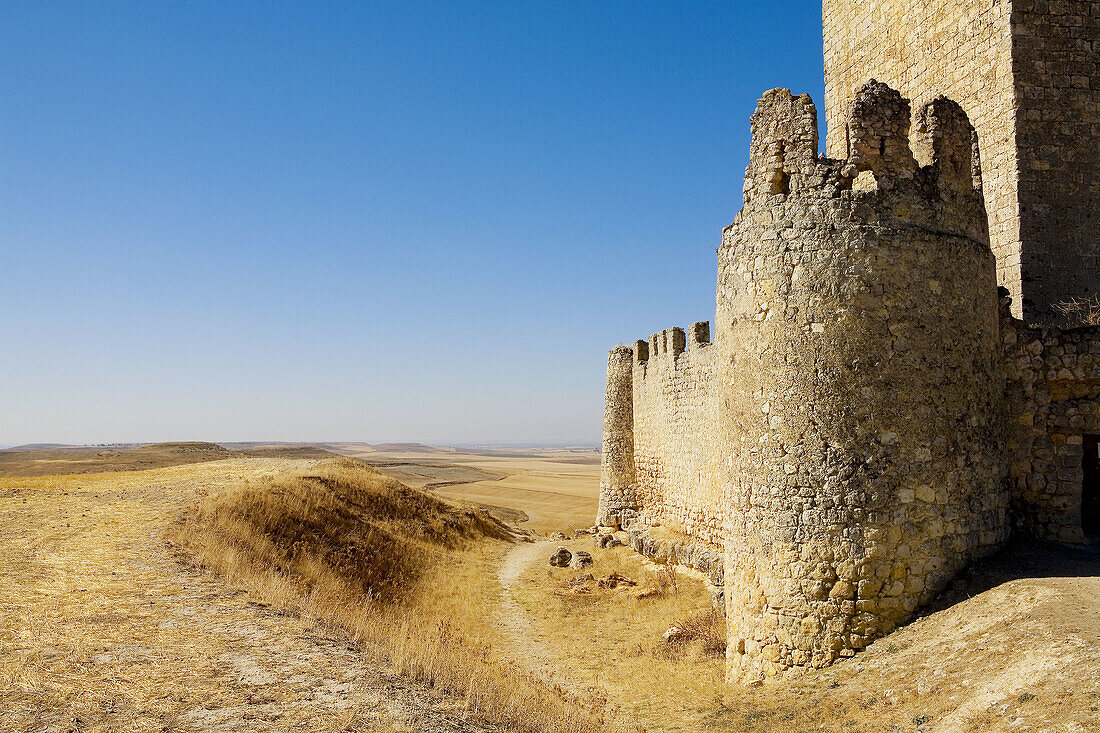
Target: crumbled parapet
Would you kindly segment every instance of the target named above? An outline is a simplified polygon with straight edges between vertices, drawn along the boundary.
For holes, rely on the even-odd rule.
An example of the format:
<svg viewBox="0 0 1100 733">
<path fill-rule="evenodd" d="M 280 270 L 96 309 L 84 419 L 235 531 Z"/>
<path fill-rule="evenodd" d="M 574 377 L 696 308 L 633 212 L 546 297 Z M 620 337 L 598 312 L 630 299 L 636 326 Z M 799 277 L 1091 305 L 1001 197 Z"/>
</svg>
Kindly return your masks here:
<svg viewBox="0 0 1100 733">
<path fill-rule="evenodd" d="M 657 562 L 680 566 L 698 571 L 705 576 L 712 585 L 722 586 L 725 581 L 725 575 L 722 548 L 716 545 L 700 541 L 684 535 L 678 535 L 642 525 L 630 527 L 628 545 L 636 552 Z"/>
<path fill-rule="evenodd" d="M 774 89 L 764 94 L 750 120 L 752 139 L 750 150 L 750 162 L 745 176 L 744 193 L 746 202 L 777 195 L 785 196 L 814 176 L 816 167 L 818 140 L 816 108 L 808 95 L 795 96 L 787 89 Z"/>
<path fill-rule="evenodd" d="M 947 198 L 961 195 L 968 196 L 981 189 L 981 171 L 977 153 L 977 136 L 966 114 L 958 103 L 941 95 L 935 98 L 920 109 L 914 119 L 914 132 L 913 147 L 918 160 L 924 165 L 930 167 L 942 197 Z"/>
<path fill-rule="evenodd" d="M 785 193 L 758 197 L 759 182 L 773 179 L 777 161 L 751 154 L 745 206 L 725 233 L 720 253 L 715 343 L 719 346 L 719 463 L 723 468 L 729 677 L 736 680 L 757 679 L 800 667 L 821 667 L 852 654 L 905 621 L 936 594 L 965 563 L 1000 546 L 1008 533 L 1004 417 L 1004 370 L 999 341 L 996 273 L 979 192 L 973 184 L 969 125 L 956 107 L 939 100 L 923 110 L 920 146 L 931 158 L 921 167 L 909 148 L 909 103 L 896 92 L 872 80 L 858 89 L 849 120 L 849 149 L 846 161 L 812 155 L 788 139 L 811 140 L 809 100 L 778 91 L 766 92 L 753 119 L 753 150 L 802 150 Z"/>
</svg>

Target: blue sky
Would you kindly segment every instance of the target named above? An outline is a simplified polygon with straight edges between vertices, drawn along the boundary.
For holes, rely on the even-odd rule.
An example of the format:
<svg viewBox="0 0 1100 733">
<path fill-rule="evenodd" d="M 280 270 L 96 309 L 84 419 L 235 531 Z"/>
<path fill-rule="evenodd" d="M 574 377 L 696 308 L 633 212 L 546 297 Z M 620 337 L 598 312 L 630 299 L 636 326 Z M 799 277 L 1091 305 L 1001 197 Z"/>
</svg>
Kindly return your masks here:
<svg viewBox="0 0 1100 733">
<path fill-rule="evenodd" d="M 176 2 L 48 3 L 6 0 L 0 14 L 0 443 L 185 440 L 416 440 L 439 443 L 599 441 L 607 349 L 671 326 L 714 317 L 715 247 L 740 205 L 750 115 L 761 92 L 780 85 L 811 94 L 823 111 L 820 4 L 713 2 L 507 2 L 277 3 Z"/>
</svg>

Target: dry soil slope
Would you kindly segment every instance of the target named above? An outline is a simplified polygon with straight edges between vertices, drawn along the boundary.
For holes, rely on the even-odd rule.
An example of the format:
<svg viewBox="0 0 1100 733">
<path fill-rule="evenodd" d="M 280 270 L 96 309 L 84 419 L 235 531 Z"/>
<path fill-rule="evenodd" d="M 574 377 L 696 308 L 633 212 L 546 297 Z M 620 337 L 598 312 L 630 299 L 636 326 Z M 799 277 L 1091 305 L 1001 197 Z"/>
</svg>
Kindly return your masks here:
<svg viewBox="0 0 1100 733">
<path fill-rule="evenodd" d="M 465 719 L 460 705 L 388 672 L 380 661 L 320 624 L 258 604 L 213 576 L 190 569 L 164 541 L 166 527 L 187 503 L 210 490 L 249 477 L 257 478 L 310 462 L 267 459 L 236 459 L 147 471 L 0 479 L 0 730 L 61 730 L 263 731 L 274 730 L 481 731 L 489 728 Z"/>
</svg>

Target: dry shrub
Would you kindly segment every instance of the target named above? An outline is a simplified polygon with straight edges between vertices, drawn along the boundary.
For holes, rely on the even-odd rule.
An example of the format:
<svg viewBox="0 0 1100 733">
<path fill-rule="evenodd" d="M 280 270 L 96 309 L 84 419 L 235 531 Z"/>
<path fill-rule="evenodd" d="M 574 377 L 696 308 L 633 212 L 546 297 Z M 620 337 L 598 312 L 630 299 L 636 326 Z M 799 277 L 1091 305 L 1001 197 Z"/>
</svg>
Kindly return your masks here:
<svg viewBox="0 0 1100 733">
<path fill-rule="evenodd" d="M 184 518 L 259 565 L 293 574 L 310 591 L 314 584 L 333 575 L 360 595 L 381 603 L 393 601 L 414 584 L 433 554 L 446 550 L 459 550 L 472 540 L 490 537 L 501 539 L 508 536 L 506 528 L 486 513 L 453 506 L 428 493 L 407 487 L 367 466 L 346 460 L 322 462 L 310 473 L 278 475 L 265 482 L 245 484 L 207 500 Z"/>
<path fill-rule="evenodd" d="M 1054 305 L 1054 309 L 1065 317 L 1070 327 L 1093 326 L 1100 325 L 1100 295 L 1088 298 L 1074 298 Z"/>
<path fill-rule="evenodd" d="M 479 540 L 509 538 L 509 529 L 485 513 L 452 505 L 426 492 L 408 487 L 362 464 L 335 460 L 322 462 L 306 473 L 279 475 L 207 497 L 177 522 L 174 538 L 188 555 L 269 603 L 338 625 L 385 655 L 400 673 L 464 698 L 470 712 L 525 733 L 576 733 L 606 730 L 602 720 L 559 689 L 494 656 L 488 644 L 468 632 L 474 625 L 465 621 L 484 614 L 483 599 L 472 598 L 460 608 L 441 611 L 416 596 L 423 593 L 450 594 L 460 598 L 466 589 L 448 586 L 420 588 L 416 581 L 435 568 L 464 560 L 464 551 Z"/>
<path fill-rule="evenodd" d="M 674 624 L 680 631 L 678 643 L 685 644 L 700 643 L 702 652 L 707 655 L 721 656 L 725 654 L 727 639 L 727 630 L 724 615 L 716 609 L 712 609 L 706 612 L 685 618 Z"/>
</svg>

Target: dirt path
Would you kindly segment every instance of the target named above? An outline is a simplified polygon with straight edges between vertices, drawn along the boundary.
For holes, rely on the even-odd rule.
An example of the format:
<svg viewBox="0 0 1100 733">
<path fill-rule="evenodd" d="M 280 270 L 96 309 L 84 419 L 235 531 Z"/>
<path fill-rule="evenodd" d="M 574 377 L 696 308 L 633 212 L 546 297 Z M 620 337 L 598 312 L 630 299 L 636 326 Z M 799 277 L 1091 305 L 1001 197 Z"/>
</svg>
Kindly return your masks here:
<svg viewBox="0 0 1100 733">
<path fill-rule="evenodd" d="M 69 731 L 147 730 L 164 731 L 494 731 L 464 719 L 460 706 L 428 689 L 388 673 L 378 659 L 322 625 L 250 601 L 248 595 L 183 564 L 163 539 L 164 528 L 197 493 L 240 478 L 309 463 L 269 459 L 242 459 L 132 473 L 4 480 L 0 482 L 0 730 Z"/>
<path fill-rule="evenodd" d="M 555 681 L 568 688 L 570 682 L 563 678 L 546 645 L 539 643 L 527 613 L 517 603 L 511 591 L 521 574 L 533 564 L 545 559 L 553 551 L 554 543 L 547 541 L 532 542 L 515 545 L 503 558 L 498 571 L 498 576 L 501 586 L 501 602 L 495 609 L 497 622 L 502 631 L 503 648 L 511 659 L 519 660 L 528 670 L 546 679 Z"/>
</svg>

